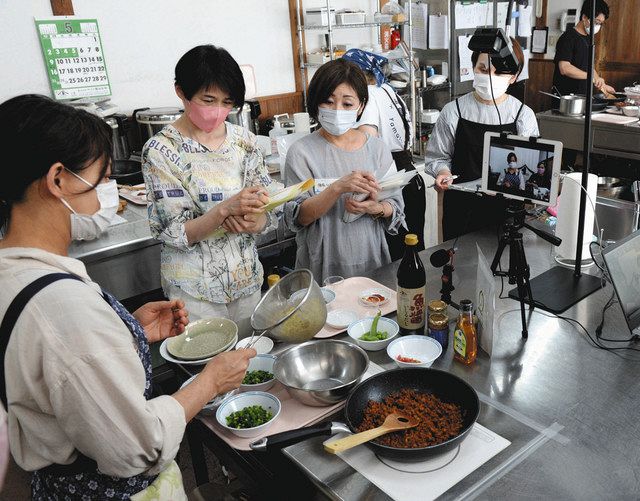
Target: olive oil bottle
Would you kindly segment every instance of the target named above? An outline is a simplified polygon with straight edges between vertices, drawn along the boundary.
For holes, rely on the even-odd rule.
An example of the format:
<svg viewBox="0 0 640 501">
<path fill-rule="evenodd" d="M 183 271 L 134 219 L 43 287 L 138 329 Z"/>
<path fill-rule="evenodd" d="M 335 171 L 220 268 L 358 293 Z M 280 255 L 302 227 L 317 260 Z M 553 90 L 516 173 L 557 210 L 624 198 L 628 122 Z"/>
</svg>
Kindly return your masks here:
<svg viewBox="0 0 640 501">
<path fill-rule="evenodd" d="M 460 314 L 455 329 L 453 338 L 454 344 L 454 359 L 466 365 L 470 365 L 475 362 L 477 355 L 477 334 L 473 319 L 473 302 L 469 300 L 462 300 L 460 303 Z"/>
</svg>

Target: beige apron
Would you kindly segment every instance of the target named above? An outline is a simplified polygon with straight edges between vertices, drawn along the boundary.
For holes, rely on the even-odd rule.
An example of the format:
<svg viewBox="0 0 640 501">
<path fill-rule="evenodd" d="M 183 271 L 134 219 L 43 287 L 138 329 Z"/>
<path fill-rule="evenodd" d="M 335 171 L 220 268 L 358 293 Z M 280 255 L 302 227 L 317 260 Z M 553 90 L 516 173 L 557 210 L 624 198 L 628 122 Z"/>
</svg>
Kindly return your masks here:
<svg viewBox="0 0 640 501">
<path fill-rule="evenodd" d="M 168 467 L 158 475 L 154 482 L 145 489 L 131 496 L 131 501 L 188 501 L 184 488 L 182 474 L 176 462 L 172 461 Z"/>
</svg>

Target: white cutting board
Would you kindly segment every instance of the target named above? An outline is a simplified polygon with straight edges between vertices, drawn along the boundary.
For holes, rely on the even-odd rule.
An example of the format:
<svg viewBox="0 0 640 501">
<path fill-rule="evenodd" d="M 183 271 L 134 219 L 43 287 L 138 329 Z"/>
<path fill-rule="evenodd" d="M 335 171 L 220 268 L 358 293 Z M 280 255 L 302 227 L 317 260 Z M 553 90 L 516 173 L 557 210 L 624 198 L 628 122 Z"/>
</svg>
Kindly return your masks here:
<svg viewBox="0 0 640 501">
<path fill-rule="evenodd" d="M 592 115 L 592 120 L 597 121 L 609 123 L 620 124 L 624 125 L 625 124 L 634 123 L 640 119 L 637 117 L 631 117 L 619 115 L 607 114 L 600 114 L 596 115 Z"/>
</svg>

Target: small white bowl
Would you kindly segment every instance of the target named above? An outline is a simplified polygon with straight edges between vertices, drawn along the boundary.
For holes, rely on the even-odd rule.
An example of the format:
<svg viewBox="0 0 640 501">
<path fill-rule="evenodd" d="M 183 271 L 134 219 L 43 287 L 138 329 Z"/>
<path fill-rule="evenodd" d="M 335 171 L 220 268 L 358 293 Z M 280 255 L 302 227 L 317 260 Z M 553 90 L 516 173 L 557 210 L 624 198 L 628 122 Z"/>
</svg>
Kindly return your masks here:
<svg viewBox="0 0 640 501">
<path fill-rule="evenodd" d="M 274 346 L 274 341 L 270 338 L 264 335 L 257 341 L 253 347 L 256 351 L 258 355 L 270 353 Z M 248 343 L 250 342 L 251 336 L 240 340 L 236 343 L 235 348 L 238 349 L 245 348 Z"/>
<path fill-rule="evenodd" d="M 247 372 L 259 370 L 266 371 L 274 374 L 273 367 L 277 358 L 276 356 L 267 354 L 260 354 L 250 360 L 248 365 Z M 262 383 L 254 384 L 241 384 L 240 387 L 243 391 L 266 391 L 275 385 L 276 380 L 274 375 L 270 380 Z"/>
<path fill-rule="evenodd" d="M 373 317 L 368 317 L 356 321 L 349 325 L 347 332 L 350 337 L 355 340 L 358 345 L 362 348 L 369 351 L 378 351 L 383 349 L 389 345 L 394 338 L 398 335 L 399 329 L 397 322 L 388 318 L 384 317 L 379 318 L 377 330 L 387 332 L 388 336 L 387 339 L 375 341 L 365 341 L 358 338 L 371 330 L 371 326 L 373 321 Z"/>
<path fill-rule="evenodd" d="M 259 436 L 264 434 L 269 427 L 273 424 L 280 414 L 281 404 L 278 398 L 269 393 L 257 391 L 251 391 L 238 394 L 224 400 L 218 408 L 216 412 L 216 420 L 223 428 L 242 438 L 250 438 Z M 226 418 L 233 413 L 254 405 L 258 405 L 272 412 L 273 416 L 268 422 L 256 427 L 240 429 L 229 427 L 226 423 Z"/>
<path fill-rule="evenodd" d="M 413 367 L 430 367 L 435 360 L 442 354 L 442 347 L 439 342 L 432 338 L 425 335 L 409 335 L 393 340 L 387 347 L 387 354 L 400 368 Z M 420 363 L 401 362 L 396 358 L 400 355 L 420 360 Z"/>
<path fill-rule="evenodd" d="M 358 317 L 355 311 L 349 310 L 334 310 L 327 313 L 327 318 L 326 323 L 331 327 L 337 329 L 346 329 L 352 323 L 358 320 Z"/>
<path fill-rule="evenodd" d="M 628 105 L 621 108 L 622 112 L 625 116 L 634 117 L 638 117 L 640 114 L 640 108 L 637 106 L 632 106 Z"/>
</svg>

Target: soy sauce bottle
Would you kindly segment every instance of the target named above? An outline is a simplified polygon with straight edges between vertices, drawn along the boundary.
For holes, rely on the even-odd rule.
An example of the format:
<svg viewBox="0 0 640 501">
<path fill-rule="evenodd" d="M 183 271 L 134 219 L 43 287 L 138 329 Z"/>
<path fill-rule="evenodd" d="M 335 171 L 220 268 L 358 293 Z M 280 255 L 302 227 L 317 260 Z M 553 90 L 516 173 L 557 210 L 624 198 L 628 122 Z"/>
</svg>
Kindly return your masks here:
<svg viewBox="0 0 640 501">
<path fill-rule="evenodd" d="M 399 335 L 424 334 L 425 320 L 425 298 L 426 276 L 424 267 L 417 250 L 418 238 L 416 234 L 406 234 L 405 239 L 405 253 L 397 272 L 397 319 L 400 330 Z"/>
</svg>

